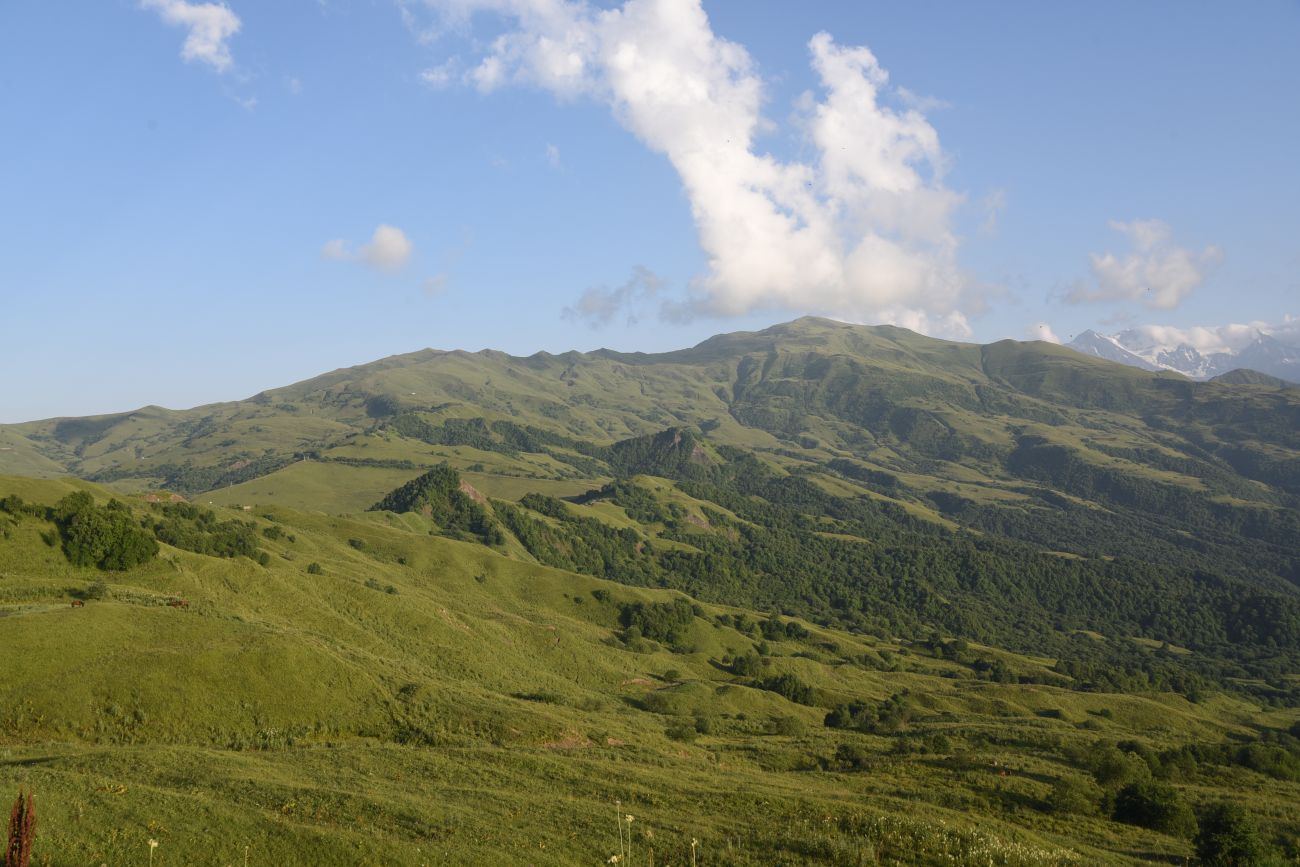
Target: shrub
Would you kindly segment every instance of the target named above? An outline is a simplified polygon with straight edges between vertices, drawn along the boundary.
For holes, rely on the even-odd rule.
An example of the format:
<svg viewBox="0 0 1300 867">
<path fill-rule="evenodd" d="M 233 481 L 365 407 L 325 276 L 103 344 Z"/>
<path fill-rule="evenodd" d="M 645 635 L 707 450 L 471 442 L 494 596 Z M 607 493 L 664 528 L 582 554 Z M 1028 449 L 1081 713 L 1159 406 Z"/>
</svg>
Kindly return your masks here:
<svg viewBox="0 0 1300 867">
<path fill-rule="evenodd" d="M 1251 867 L 1264 863 L 1269 853 L 1251 817 L 1243 807 L 1234 803 L 1219 803 L 1212 806 L 1201 818 L 1199 831 L 1195 839 L 1196 852 L 1202 863 L 1208 867 Z"/>
<path fill-rule="evenodd" d="M 798 736 L 804 733 L 806 726 L 802 719 L 798 717 L 790 715 L 783 715 L 772 718 L 771 727 L 772 734 L 780 736 Z"/>
<path fill-rule="evenodd" d="M 870 751 L 861 745 L 845 743 L 836 748 L 835 763 L 841 770 L 864 770 L 870 767 L 872 755 Z"/>
<path fill-rule="evenodd" d="M 90 600 L 102 600 L 106 598 L 110 595 L 110 589 L 106 582 L 101 579 L 92 583 L 85 592 L 85 597 Z"/>
<path fill-rule="evenodd" d="M 323 570 L 321 566 L 318 562 L 313 562 L 308 565 L 306 570 L 308 574 L 317 575 L 322 574 Z"/>
<path fill-rule="evenodd" d="M 1094 815 L 1098 813 L 1102 792 L 1092 781 L 1074 777 L 1064 777 L 1057 781 L 1047 799 L 1047 806 L 1052 813 L 1059 814 Z"/>
<path fill-rule="evenodd" d="M 758 688 L 774 692 L 798 704 L 810 705 L 814 704 L 814 691 L 812 687 L 802 681 L 795 675 L 788 673 L 765 678 L 755 683 Z"/>
<path fill-rule="evenodd" d="M 1098 784 L 1104 787 L 1114 789 L 1151 779 L 1150 767 L 1141 757 L 1132 753 L 1122 751 L 1113 746 L 1106 746 L 1095 750 L 1089 760 L 1089 766 Z"/>
<path fill-rule="evenodd" d="M 758 675 L 762 669 L 762 665 L 760 657 L 756 654 L 750 652 L 737 657 L 733 661 L 731 665 L 731 670 L 733 674 L 744 677 L 753 677 Z"/>
<path fill-rule="evenodd" d="M 687 722 L 680 722 L 669 726 L 665 731 L 666 736 L 673 740 L 690 743 L 695 741 L 699 735 L 696 726 Z"/>
<path fill-rule="evenodd" d="M 1173 787 L 1166 784 L 1152 781 L 1127 784 L 1117 795 L 1113 816 L 1115 820 L 1186 838 L 1193 836 L 1197 829 L 1196 819 L 1190 808 Z"/>
</svg>

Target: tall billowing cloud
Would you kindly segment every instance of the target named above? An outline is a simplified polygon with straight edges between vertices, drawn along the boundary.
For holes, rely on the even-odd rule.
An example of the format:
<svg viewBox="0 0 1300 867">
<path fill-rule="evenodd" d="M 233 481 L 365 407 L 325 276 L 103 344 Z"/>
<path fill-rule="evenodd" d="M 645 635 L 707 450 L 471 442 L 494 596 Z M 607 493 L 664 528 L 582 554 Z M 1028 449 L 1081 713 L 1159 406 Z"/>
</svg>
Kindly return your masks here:
<svg viewBox="0 0 1300 867">
<path fill-rule="evenodd" d="M 799 115 L 816 158 L 807 162 L 781 160 L 756 150 L 756 137 L 772 126 L 762 115 L 763 83 L 746 48 L 715 35 L 698 0 L 631 0 L 604 10 L 585 0 L 423 0 L 447 26 L 463 31 L 476 12 L 495 13 L 507 27 L 461 77 L 484 92 L 515 83 L 537 86 L 561 97 L 601 100 L 640 141 L 669 160 L 681 178 L 708 264 L 673 315 L 734 315 L 760 308 L 783 308 L 864 320 L 889 321 L 928 331 L 969 333 L 962 309 L 966 281 L 956 264 L 957 240 L 950 227 L 952 211 L 962 199 L 943 184 L 944 157 L 936 131 L 921 112 L 922 104 L 890 87 L 888 75 L 868 48 L 839 46 L 824 32 L 807 43 L 822 95 L 804 94 Z"/>
<path fill-rule="evenodd" d="M 156 11 L 165 23 L 186 27 L 188 32 L 182 48 L 181 57 L 187 61 L 198 61 L 211 65 L 218 73 L 228 70 L 233 62 L 227 41 L 241 29 L 242 23 L 236 14 L 223 3 L 208 2 L 198 3 L 185 0 L 141 0 L 142 8 Z"/>
<path fill-rule="evenodd" d="M 387 224 L 380 224 L 374 231 L 370 242 L 354 250 L 348 241 L 340 239 L 329 240 L 322 248 L 322 254 L 325 258 L 337 261 L 361 262 L 378 270 L 393 272 L 401 269 L 407 262 L 413 250 L 413 244 L 401 229 Z"/>
<path fill-rule="evenodd" d="M 1222 253 L 1217 247 L 1208 246 L 1199 252 L 1174 245 L 1170 226 L 1159 220 L 1125 222 L 1112 221 L 1109 227 L 1129 237 L 1133 251 L 1121 257 L 1110 252 L 1090 254 L 1093 282 L 1077 284 L 1065 299 L 1074 303 L 1089 302 L 1137 301 L 1152 309 L 1170 309 L 1176 307 L 1204 278 L 1210 269 L 1221 261 Z"/>
</svg>

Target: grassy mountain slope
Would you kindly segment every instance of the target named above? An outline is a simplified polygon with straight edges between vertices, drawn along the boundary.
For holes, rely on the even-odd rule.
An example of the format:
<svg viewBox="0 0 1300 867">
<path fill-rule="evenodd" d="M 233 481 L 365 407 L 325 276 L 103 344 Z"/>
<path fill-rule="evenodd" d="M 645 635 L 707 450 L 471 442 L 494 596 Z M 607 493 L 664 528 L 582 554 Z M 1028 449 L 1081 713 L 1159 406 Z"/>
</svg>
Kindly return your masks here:
<svg viewBox="0 0 1300 867">
<path fill-rule="evenodd" d="M 56 862 L 125 863 L 145 858 L 147 838 L 160 840 L 159 857 L 182 863 L 241 863 L 284 864 L 599 863 L 619 849 L 608 819 L 618 810 L 632 814 L 635 858 L 687 864 L 690 839 L 700 840 L 700 864 L 901 863 L 1098 864 L 1183 856 L 1188 840 L 1102 818 L 1095 803 L 1069 806 L 1055 792 L 1076 785 L 1097 800 L 1143 770 L 1140 753 L 1193 805 L 1231 798 L 1258 814 L 1271 841 L 1300 826 L 1300 783 L 1223 758 L 1180 764 L 1158 758 L 1189 745 L 1207 750 L 1282 735 L 1298 718 L 1225 694 L 1194 704 L 1175 694 L 1114 694 L 1002 682 L 980 674 L 990 661 L 1023 677 L 1049 674 L 1051 660 L 984 647 L 853 635 L 803 621 L 683 600 L 671 591 L 636 588 L 519 561 L 483 546 L 439 537 L 420 515 L 377 512 L 337 518 L 278 506 L 218 513 L 216 520 L 253 521 L 265 560 L 207 556 L 165 545 L 153 561 L 117 574 L 69 565 L 50 523 L 30 507 L 5 514 L 0 563 L 0 624 L 10 651 L 0 692 L 0 785 L 35 787 L 42 823 L 37 855 Z M 828 709 L 850 701 L 876 705 L 899 694 L 900 717 L 863 732 L 822 725 Z M 106 491 L 80 482 L 2 478 L 0 492 L 46 507 L 73 490 Z M 791 701 L 772 680 L 782 675 L 808 691 Z M 1124 768 L 1098 771 L 1094 754 L 1117 755 Z M 164 508 L 134 500 L 131 513 L 146 520 Z"/>
<path fill-rule="evenodd" d="M 332 373 L 235 403 L 0 426 L 0 574 L 0 625 L 15 652 L 0 688 L 1 781 L 29 781 L 51 795 L 50 853 L 95 863 L 127 861 L 146 838 L 236 864 L 246 844 L 267 863 L 603 862 L 619 848 L 606 819 L 619 800 L 638 817 L 638 852 L 657 846 L 661 863 L 684 863 L 693 836 L 715 864 L 828 863 L 1109 863 L 1189 854 L 1190 832 L 1117 823 L 1120 790 L 1152 776 L 1185 804 L 1244 801 L 1272 844 L 1295 855 L 1300 762 L 1300 391 L 1241 381 L 1201 383 L 1134 370 L 1043 343 L 966 344 L 806 318 L 760 332 L 722 335 L 676 353 L 507 354 L 422 351 Z M 75 490 L 128 497 L 130 508 L 48 508 Z M 151 537 L 115 561 L 104 540 L 137 528 Z M 158 557 L 113 573 L 71 562 L 135 562 L 158 540 Z"/>
</svg>

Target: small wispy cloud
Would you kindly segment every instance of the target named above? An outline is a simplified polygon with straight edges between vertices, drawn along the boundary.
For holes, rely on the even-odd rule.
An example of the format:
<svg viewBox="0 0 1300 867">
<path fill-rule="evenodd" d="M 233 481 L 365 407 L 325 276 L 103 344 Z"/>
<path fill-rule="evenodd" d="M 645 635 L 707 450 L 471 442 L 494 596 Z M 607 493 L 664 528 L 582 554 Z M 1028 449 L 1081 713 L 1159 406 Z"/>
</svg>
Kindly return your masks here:
<svg viewBox="0 0 1300 867">
<path fill-rule="evenodd" d="M 1134 301 L 1154 309 L 1170 309 L 1178 306 L 1222 259 L 1222 251 L 1212 244 L 1199 251 L 1174 245 L 1172 230 L 1165 222 L 1155 219 L 1129 222 L 1111 221 L 1109 226 L 1129 239 L 1133 251 L 1122 256 L 1110 252 L 1089 254 L 1092 280 L 1077 283 L 1065 297 L 1071 303 Z"/>
<path fill-rule="evenodd" d="M 141 7 L 158 13 L 162 20 L 168 24 L 185 27 L 187 32 L 180 56 L 187 62 L 198 61 L 209 65 L 218 72 L 225 72 L 232 66 L 233 60 L 227 41 L 241 30 L 242 21 L 225 3 L 209 2 L 196 3 L 185 0 L 140 0 Z"/>
<path fill-rule="evenodd" d="M 1007 196 L 1004 189 L 995 189 L 984 196 L 980 204 L 984 215 L 980 227 L 981 232 L 986 235 L 993 235 L 997 233 L 1000 217 L 1007 205 Z"/>
<path fill-rule="evenodd" d="M 602 286 L 587 288 L 574 304 L 563 309 L 562 318 L 571 321 L 585 321 L 592 329 L 610 324 L 616 316 L 623 314 L 627 325 L 635 324 L 639 319 L 643 307 L 660 296 L 666 286 L 665 281 L 646 267 L 638 265 L 625 283 L 616 287 Z"/>
<path fill-rule="evenodd" d="M 435 89 L 441 89 L 449 86 L 457 81 L 459 77 L 458 61 L 453 57 L 438 65 L 422 70 L 419 75 L 421 81 L 426 85 Z"/>
<path fill-rule="evenodd" d="M 559 149 L 556 145 L 547 143 L 545 150 L 545 155 L 548 165 L 555 170 L 560 170 L 562 166 L 561 158 Z"/>
<path fill-rule="evenodd" d="M 409 259 L 413 251 L 413 244 L 401 229 L 387 224 L 381 224 L 375 229 L 370 241 L 353 250 L 351 243 L 342 239 L 329 240 L 322 248 L 321 255 L 329 260 L 361 263 L 381 271 L 392 272 L 400 270 Z"/>
<path fill-rule="evenodd" d="M 434 275 L 423 280 L 421 286 L 424 293 L 430 297 L 435 297 L 443 293 L 448 287 L 451 279 L 447 273 L 443 272 Z"/>
</svg>

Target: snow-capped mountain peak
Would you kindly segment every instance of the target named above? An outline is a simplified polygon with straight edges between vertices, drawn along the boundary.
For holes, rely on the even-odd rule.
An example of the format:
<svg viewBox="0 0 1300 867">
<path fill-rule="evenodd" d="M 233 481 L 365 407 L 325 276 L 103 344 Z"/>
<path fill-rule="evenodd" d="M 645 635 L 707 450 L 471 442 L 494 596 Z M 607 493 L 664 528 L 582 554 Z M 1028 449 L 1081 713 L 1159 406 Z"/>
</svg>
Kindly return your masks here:
<svg viewBox="0 0 1300 867">
<path fill-rule="evenodd" d="M 1198 380 L 1210 379 L 1235 369 L 1248 368 L 1293 382 L 1300 382 L 1300 346 L 1255 328 L 1252 333 L 1232 326 L 1231 341 L 1219 339 L 1215 329 L 1198 329 L 1184 330 L 1155 326 L 1126 329 L 1115 335 L 1104 335 L 1092 330 L 1085 331 L 1066 345 L 1079 352 L 1150 371 L 1170 370 Z M 1200 350 L 1186 339 L 1188 332 L 1200 340 Z"/>
</svg>

